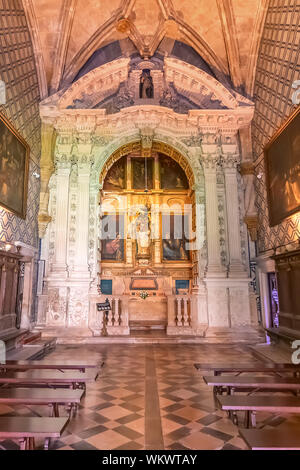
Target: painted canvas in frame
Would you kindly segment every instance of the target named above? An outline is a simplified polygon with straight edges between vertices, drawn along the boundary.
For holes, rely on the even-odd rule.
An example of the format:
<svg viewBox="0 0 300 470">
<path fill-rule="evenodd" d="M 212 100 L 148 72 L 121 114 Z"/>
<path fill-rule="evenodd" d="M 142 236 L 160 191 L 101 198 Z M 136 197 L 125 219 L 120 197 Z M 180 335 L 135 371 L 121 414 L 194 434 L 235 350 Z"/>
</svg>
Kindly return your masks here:
<svg viewBox="0 0 300 470">
<path fill-rule="evenodd" d="M 190 221 L 188 215 L 176 214 L 162 214 L 162 256 L 164 261 L 190 261 L 190 253 L 187 248 L 189 245 L 189 240 L 187 235 L 189 234 Z"/>
<path fill-rule="evenodd" d="M 101 257 L 103 261 L 118 262 L 123 262 L 125 255 L 124 225 L 124 214 L 107 214 L 102 217 L 101 230 Z"/>
<path fill-rule="evenodd" d="M 20 217 L 25 219 L 26 215 L 27 196 L 28 186 L 29 146 L 4 116 L 0 112 L 0 206 Z"/>
<path fill-rule="evenodd" d="M 285 124 L 280 128 L 272 139 L 264 149 L 265 157 L 266 180 L 268 197 L 269 213 L 270 226 L 275 226 L 300 210 L 300 108 L 299 106 Z"/>
</svg>

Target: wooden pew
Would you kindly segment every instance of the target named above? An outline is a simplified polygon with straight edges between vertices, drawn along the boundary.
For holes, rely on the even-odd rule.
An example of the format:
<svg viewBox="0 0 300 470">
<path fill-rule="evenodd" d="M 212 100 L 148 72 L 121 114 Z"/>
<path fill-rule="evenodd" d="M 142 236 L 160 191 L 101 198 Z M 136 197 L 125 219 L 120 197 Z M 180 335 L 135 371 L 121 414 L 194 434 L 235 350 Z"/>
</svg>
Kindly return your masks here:
<svg viewBox="0 0 300 470">
<path fill-rule="evenodd" d="M 229 364 L 201 363 L 197 363 L 193 365 L 197 370 L 212 371 L 214 372 L 214 376 L 218 376 L 230 372 L 239 374 L 244 373 L 272 373 L 276 374 L 285 373 L 292 373 L 296 376 L 300 376 L 300 365 L 295 365 L 291 363 L 262 363 L 247 363 Z"/>
<path fill-rule="evenodd" d="M 42 370 L 40 369 L 49 370 L 56 370 L 60 371 L 69 370 L 77 370 L 80 372 L 86 372 L 86 369 L 100 369 L 104 366 L 104 362 L 100 362 L 78 361 L 77 360 L 71 361 L 56 361 L 54 360 L 50 362 L 49 360 L 45 361 L 11 361 L 9 360 L 2 364 L 0 362 L 0 370 L 20 370 L 18 371 L 27 370 Z"/>
<path fill-rule="evenodd" d="M 243 376 L 221 376 L 204 376 L 203 379 L 207 385 L 215 387 L 216 393 L 220 393 L 225 387 L 230 395 L 236 390 L 246 389 L 261 390 L 272 390 L 276 391 L 293 390 L 300 391 L 300 379 L 289 377 L 284 378 L 275 376 L 271 377 Z"/>
<path fill-rule="evenodd" d="M 67 426 L 68 422 L 68 418 L 60 418 L 22 417 L 0 417 L 0 440 L 10 439 L 15 439 L 19 441 L 20 446 L 20 450 L 35 450 L 35 438 L 41 438 L 45 440 L 44 450 L 48 450 L 49 446 L 49 442 L 51 438 L 59 438 L 62 434 Z"/>
<path fill-rule="evenodd" d="M 38 386 L 59 387 L 66 387 L 75 389 L 78 388 L 86 389 L 86 383 L 95 381 L 98 376 L 98 372 L 92 371 L 81 373 L 75 371 L 73 372 L 68 372 L 36 370 L 30 370 L 23 372 L 10 372 L 0 375 L 0 384 L 12 386 L 25 386 L 34 387 Z"/>
<path fill-rule="evenodd" d="M 300 450 L 300 430 L 293 427 L 287 427 L 284 429 L 269 429 L 265 430 L 239 429 L 239 433 L 246 443 L 250 450 Z"/>
<path fill-rule="evenodd" d="M 222 410 L 234 413 L 233 414 L 235 424 L 238 424 L 237 415 L 235 414 L 239 411 L 245 411 L 245 427 L 249 428 L 251 420 L 252 427 L 256 428 L 256 413 L 262 411 L 281 414 L 288 413 L 300 413 L 300 399 L 295 397 L 267 396 L 239 396 L 235 395 L 233 396 L 218 396 L 217 398 Z"/>
<path fill-rule="evenodd" d="M 78 406 L 84 393 L 82 390 L 59 389 L 55 390 L 51 389 L 42 389 L 2 388 L 0 390 L 0 404 L 13 405 L 45 405 L 50 406 L 50 415 L 52 416 L 59 417 L 59 405 L 69 406 L 69 415 L 75 414 Z"/>
</svg>

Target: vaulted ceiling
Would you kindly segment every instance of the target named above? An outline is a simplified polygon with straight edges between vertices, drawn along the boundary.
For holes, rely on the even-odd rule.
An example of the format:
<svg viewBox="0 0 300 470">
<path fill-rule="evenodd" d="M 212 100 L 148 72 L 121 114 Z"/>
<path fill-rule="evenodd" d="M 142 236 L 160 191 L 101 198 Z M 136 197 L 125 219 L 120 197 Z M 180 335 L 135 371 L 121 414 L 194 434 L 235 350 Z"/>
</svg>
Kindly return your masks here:
<svg viewBox="0 0 300 470">
<path fill-rule="evenodd" d="M 252 95 L 259 46 L 269 0 L 83 0 L 22 0 L 31 32 L 36 59 L 42 99 L 59 90 L 63 84 L 71 83 L 86 62 L 96 50 L 114 41 L 129 38 L 143 57 L 147 58 L 153 55 L 164 38 L 181 41 L 193 47 L 200 56 L 209 64 L 216 74 L 220 73 L 229 77 L 236 89 L 245 91 L 248 96 Z"/>
</svg>

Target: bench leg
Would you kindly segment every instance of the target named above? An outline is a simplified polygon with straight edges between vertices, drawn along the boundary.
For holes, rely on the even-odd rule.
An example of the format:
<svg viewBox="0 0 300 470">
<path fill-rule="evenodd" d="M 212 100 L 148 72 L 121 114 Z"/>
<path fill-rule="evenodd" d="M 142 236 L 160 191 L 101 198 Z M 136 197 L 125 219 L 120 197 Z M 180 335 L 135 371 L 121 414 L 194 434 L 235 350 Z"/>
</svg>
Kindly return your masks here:
<svg viewBox="0 0 300 470">
<path fill-rule="evenodd" d="M 35 440 L 32 436 L 32 438 L 29 438 L 29 443 L 28 441 L 29 449 L 27 450 L 35 450 Z"/>
<path fill-rule="evenodd" d="M 256 411 L 251 411 L 251 424 L 252 428 L 256 428 Z"/>
<path fill-rule="evenodd" d="M 23 439 L 19 439 L 20 450 L 26 450 L 27 446 L 27 439 L 25 438 L 21 438 Z"/>
<path fill-rule="evenodd" d="M 79 409 L 79 405 L 78 403 L 74 403 L 73 406 L 74 411 L 73 412 L 73 416 L 76 417 Z"/>
<path fill-rule="evenodd" d="M 232 420 L 234 424 L 238 426 L 239 423 L 238 420 L 237 412 L 236 411 L 232 411 Z"/>
<path fill-rule="evenodd" d="M 54 417 L 59 417 L 59 407 L 58 403 L 54 403 L 53 406 Z"/>
<path fill-rule="evenodd" d="M 249 429 L 250 425 L 250 411 L 248 410 L 246 411 L 245 412 L 245 419 L 244 424 L 245 428 Z"/>
<path fill-rule="evenodd" d="M 44 442 L 44 450 L 49 450 L 50 438 L 46 438 Z"/>
</svg>

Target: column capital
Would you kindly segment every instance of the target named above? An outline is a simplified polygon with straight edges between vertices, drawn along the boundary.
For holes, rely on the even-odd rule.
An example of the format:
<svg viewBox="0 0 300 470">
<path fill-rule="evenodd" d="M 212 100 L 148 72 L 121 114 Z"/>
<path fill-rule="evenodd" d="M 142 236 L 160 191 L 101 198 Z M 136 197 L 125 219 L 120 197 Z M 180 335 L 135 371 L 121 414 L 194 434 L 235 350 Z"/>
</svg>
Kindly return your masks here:
<svg viewBox="0 0 300 470">
<path fill-rule="evenodd" d="M 90 176 L 91 172 L 92 163 L 91 161 L 87 162 L 78 161 L 77 166 L 78 172 L 78 176 Z"/>
<path fill-rule="evenodd" d="M 221 158 L 221 164 L 224 170 L 224 171 L 228 171 L 232 170 L 236 171 L 238 165 L 240 160 L 239 155 L 235 154 L 230 154 L 232 155 L 222 155 Z"/>
<path fill-rule="evenodd" d="M 70 173 L 72 164 L 71 165 L 71 161 L 68 161 L 66 157 L 67 156 L 59 156 L 56 162 L 56 174 L 67 175 Z"/>
<path fill-rule="evenodd" d="M 215 154 L 211 154 L 213 155 L 206 155 L 202 156 L 201 161 L 203 168 L 205 172 L 210 171 L 216 171 L 216 170 L 220 163 L 220 156 Z"/>
</svg>

